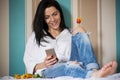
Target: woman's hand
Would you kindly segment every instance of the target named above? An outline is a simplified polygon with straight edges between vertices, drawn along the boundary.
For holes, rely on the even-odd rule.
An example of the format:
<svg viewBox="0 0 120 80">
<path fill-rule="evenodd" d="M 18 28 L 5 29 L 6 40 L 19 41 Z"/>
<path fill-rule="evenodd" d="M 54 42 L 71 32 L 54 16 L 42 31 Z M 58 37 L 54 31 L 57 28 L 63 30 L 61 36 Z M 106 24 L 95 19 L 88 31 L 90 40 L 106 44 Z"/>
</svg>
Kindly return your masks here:
<svg viewBox="0 0 120 80">
<path fill-rule="evenodd" d="M 49 67 L 54 64 L 58 61 L 57 57 L 56 57 L 52 55 L 48 56 L 47 56 L 44 61 L 44 65 L 47 67 Z"/>
<path fill-rule="evenodd" d="M 44 62 L 36 64 L 35 69 L 34 67 L 34 72 L 32 73 L 34 73 L 39 69 L 45 68 L 49 67 L 54 64 L 58 61 L 57 57 L 50 55 L 52 56 L 47 56 L 44 61 Z"/>
</svg>

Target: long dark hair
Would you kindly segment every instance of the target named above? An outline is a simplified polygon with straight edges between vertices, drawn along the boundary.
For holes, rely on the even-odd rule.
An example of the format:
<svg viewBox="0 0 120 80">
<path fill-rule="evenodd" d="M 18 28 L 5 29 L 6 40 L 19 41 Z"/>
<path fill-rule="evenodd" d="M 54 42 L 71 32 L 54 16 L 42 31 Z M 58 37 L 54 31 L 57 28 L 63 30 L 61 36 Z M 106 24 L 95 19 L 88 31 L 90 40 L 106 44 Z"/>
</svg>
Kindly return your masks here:
<svg viewBox="0 0 120 80">
<path fill-rule="evenodd" d="M 45 9 L 52 6 L 56 8 L 60 13 L 61 21 L 60 25 L 60 29 L 61 31 L 65 29 L 66 28 L 67 28 L 65 24 L 63 13 L 61 8 L 59 4 L 56 0 L 42 0 L 39 4 L 37 8 L 37 10 L 34 18 L 33 25 L 33 32 L 35 32 L 35 36 L 37 44 L 40 45 L 42 45 L 40 43 L 41 41 L 45 41 L 44 38 L 46 36 L 51 36 L 49 37 L 54 38 L 52 36 L 48 31 L 48 26 L 45 21 L 45 14 L 44 16 L 45 12 Z"/>
</svg>

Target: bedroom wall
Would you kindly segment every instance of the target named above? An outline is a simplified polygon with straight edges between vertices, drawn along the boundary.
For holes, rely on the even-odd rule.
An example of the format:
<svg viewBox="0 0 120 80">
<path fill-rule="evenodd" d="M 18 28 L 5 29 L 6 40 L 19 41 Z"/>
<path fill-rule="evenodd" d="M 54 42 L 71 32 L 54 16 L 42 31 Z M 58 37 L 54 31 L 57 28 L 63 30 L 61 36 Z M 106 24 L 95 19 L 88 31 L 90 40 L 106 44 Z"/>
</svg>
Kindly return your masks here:
<svg viewBox="0 0 120 80">
<path fill-rule="evenodd" d="M 117 51 L 117 56 L 118 66 L 118 70 L 116 71 L 120 72 L 120 8 L 119 10 L 120 6 L 120 0 L 116 0 L 116 41 L 117 45 L 116 43 Z"/>
<path fill-rule="evenodd" d="M 6 75 L 10 74 L 9 73 L 9 1 L 7 0 L 0 0 L 0 77 Z"/>
<path fill-rule="evenodd" d="M 99 9 L 97 2 L 97 0 L 78 0 L 78 5 L 79 3 L 78 8 L 78 17 L 79 15 L 82 19 L 81 27 L 82 25 L 87 31 L 91 33 L 90 38 L 90 40 L 92 44 L 93 48 L 95 52 L 95 54 L 97 58 L 99 63 L 101 63 L 101 59 L 100 61 L 101 57 L 101 54 L 99 54 L 99 46 L 98 42 L 99 36 L 98 35 L 99 31 L 98 28 L 99 28 L 98 24 L 98 20 L 99 18 L 97 12 Z"/>
<path fill-rule="evenodd" d="M 101 45 L 102 49 L 102 61 L 103 65 L 112 60 L 116 60 L 116 12 L 115 8 L 116 10 L 116 6 L 115 2 L 117 1 L 113 0 L 101 0 L 101 34 L 102 42 L 101 40 L 102 46 Z"/>
<path fill-rule="evenodd" d="M 65 22 L 67 26 L 67 27 L 71 27 L 71 0 L 57 0 L 59 3 L 63 11 Z M 66 5 L 66 3 L 67 3 L 67 4 Z"/>
<path fill-rule="evenodd" d="M 25 73 L 25 67 L 23 62 L 23 58 L 25 47 L 25 0 L 9 0 L 9 75 L 14 76 L 12 75 L 19 73 L 17 74 L 21 74 Z"/>
</svg>

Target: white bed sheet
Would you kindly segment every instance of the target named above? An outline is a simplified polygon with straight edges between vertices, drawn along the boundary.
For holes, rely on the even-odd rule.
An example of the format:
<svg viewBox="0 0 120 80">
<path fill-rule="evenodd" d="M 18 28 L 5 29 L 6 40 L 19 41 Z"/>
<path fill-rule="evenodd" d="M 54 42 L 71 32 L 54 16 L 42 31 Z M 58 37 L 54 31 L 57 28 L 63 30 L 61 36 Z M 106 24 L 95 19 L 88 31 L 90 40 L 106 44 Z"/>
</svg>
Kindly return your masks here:
<svg viewBox="0 0 120 80">
<path fill-rule="evenodd" d="M 1 78 L 0 79 L 1 80 L 120 80 L 120 73 L 116 73 L 116 74 L 103 78 L 89 78 L 85 79 L 79 78 L 75 78 L 67 76 L 65 76 L 54 78 L 37 78 L 23 79 L 14 79 L 14 78 L 9 76 L 5 76 Z"/>
</svg>

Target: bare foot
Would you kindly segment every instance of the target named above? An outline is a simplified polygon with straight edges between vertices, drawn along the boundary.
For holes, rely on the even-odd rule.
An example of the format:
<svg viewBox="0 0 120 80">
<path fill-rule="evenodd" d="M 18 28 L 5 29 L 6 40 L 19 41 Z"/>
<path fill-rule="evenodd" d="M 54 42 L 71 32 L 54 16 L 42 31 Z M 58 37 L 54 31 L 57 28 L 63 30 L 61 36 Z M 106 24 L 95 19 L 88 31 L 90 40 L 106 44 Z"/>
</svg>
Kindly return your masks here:
<svg viewBox="0 0 120 80">
<path fill-rule="evenodd" d="M 117 62 L 115 61 L 111 61 L 113 62 L 110 62 L 104 66 L 99 70 L 93 73 L 92 76 L 93 77 L 103 77 L 114 74 L 116 71 L 117 66 Z"/>
</svg>

